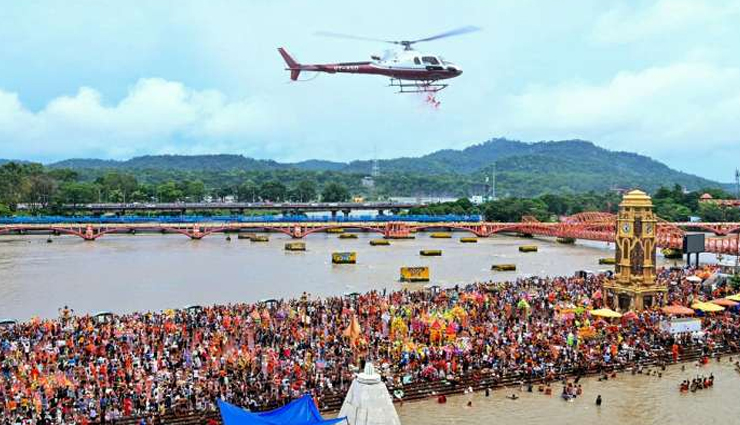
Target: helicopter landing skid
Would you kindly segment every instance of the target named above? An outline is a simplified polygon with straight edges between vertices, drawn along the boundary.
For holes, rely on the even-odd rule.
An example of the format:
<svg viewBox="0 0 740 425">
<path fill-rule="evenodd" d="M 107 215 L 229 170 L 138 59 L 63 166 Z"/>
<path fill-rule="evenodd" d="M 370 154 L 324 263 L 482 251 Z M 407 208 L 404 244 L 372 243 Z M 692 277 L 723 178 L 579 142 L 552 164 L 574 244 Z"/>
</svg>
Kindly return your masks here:
<svg viewBox="0 0 740 425">
<path fill-rule="evenodd" d="M 390 81 L 389 87 L 397 87 L 398 89 L 397 93 L 435 93 L 447 87 L 448 85 L 435 80 L 425 81 L 417 81 L 401 80 L 393 78 Z"/>
</svg>

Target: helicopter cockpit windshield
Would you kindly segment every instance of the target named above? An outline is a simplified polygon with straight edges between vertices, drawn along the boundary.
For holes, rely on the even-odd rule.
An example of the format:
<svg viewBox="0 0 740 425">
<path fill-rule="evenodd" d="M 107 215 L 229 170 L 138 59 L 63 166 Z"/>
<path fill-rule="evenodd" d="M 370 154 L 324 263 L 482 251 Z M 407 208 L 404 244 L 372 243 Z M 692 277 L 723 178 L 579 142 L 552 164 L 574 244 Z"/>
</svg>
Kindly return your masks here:
<svg viewBox="0 0 740 425">
<path fill-rule="evenodd" d="M 440 65 L 440 61 L 434 56 L 423 56 L 422 58 L 422 62 L 426 65 Z"/>
</svg>

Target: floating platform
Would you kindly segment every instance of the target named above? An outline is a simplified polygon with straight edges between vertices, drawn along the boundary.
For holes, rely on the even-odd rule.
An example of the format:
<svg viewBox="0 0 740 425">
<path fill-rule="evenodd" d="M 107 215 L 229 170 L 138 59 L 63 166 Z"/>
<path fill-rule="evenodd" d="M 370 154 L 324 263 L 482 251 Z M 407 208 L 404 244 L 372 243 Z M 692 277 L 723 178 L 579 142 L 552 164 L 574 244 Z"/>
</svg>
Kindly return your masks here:
<svg viewBox="0 0 740 425">
<path fill-rule="evenodd" d="M 516 271 L 516 265 L 514 264 L 496 264 L 492 265 L 491 270 L 496 271 Z"/>
<path fill-rule="evenodd" d="M 538 246 L 536 245 L 523 245 L 518 248 L 520 252 L 526 252 L 524 253 L 533 252 L 538 252 Z"/>
<path fill-rule="evenodd" d="M 599 258 L 598 263 L 602 265 L 612 265 L 616 264 L 616 259 L 613 257 L 606 257 L 602 258 Z"/>
<path fill-rule="evenodd" d="M 251 240 L 256 235 L 253 233 L 238 233 L 237 238 L 240 239 L 247 239 Z"/>
<path fill-rule="evenodd" d="M 459 239 L 461 243 L 477 243 L 478 241 L 477 237 L 463 237 Z"/>
<path fill-rule="evenodd" d="M 253 242 L 269 242 L 269 236 L 265 235 L 252 235 L 252 237 L 250 237 L 250 241 Z"/>
<path fill-rule="evenodd" d="M 332 255 L 332 264 L 356 264 L 357 256 L 356 252 L 333 252 Z"/>
<path fill-rule="evenodd" d="M 305 242 L 290 242 L 285 244 L 285 250 L 288 251 L 306 251 L 306 246 Z"/>
<path fill-rule="evenodd" d="M 429 267 L 401 267 L 400 272 L 400 280 L 403 282 L 427 282 L 430 278 Z"/>
<path fill-rule="evenodd" d="M 448 239 L 452 237 L 451 233 L 445 232 L 433 232 L 435 233 L 431 233 L 430 237 L 432 238 L 439 239 Z"/>
<path fill-rule="evenodd" d="M 339 239 L 357 239 L 358 237 L 356 234 L 352 233 L 343 233 L 339 235 Z"/>
<path fill-rule="evenodd" d="M 661 254 L 667 259 L 682 259 L 683 257 L 683 253 L 681 250 L 672 248 L 664 248 L 662 249 L 661 250 Z"/>
<path fill-rule="evenodd" d="M 557 239 L 556 237 L 556 242 L 562 244 L 574 244 L 576 240 L 575 238 L 569 237 L 558 237 Z"/>
<path fill-rule="evenodd" d="M 372 246 L 386 246 L 390 245 L 390 241 L 386 239 L 373 239 L 369 241 L 369 244 Z"/>
<path fill-rule="evenodd" d="M 335 234 L 339 234 L 344 233 L 344 229 L 342 228 L 328 228 L 327 230 L 326 228 L 326 233 Z"/>
<path fill-rule="evenodd" d="M 432 249 L 429 249 L 425 250 L 420 250 L 419 255 L 424 256 L 441 256 L 442 254 L 442 250 Z"/>
</svg>

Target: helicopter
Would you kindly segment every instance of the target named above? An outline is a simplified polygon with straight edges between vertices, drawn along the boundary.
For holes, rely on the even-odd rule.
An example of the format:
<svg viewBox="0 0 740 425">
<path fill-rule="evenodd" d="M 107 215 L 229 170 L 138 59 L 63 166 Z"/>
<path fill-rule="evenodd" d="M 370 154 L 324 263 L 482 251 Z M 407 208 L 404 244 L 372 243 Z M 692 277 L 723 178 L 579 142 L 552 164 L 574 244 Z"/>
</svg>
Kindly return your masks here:
<svg viewBox="0 0 740 425">
<path fill-rule="evenodd" d="M 282 47 L 277 49 L 287 65 L 285 70 L 290 71 L 290 80 L 297 81 L 302 71 L 311 72 L 363 74 L 378 75 L 390 77 L 390 86 L 398 89 L 397 93 L 424 93 L 433 94 L 449 86 L 442 81 L 460 76 L 463 72 L 462 68 L 438 55 L 422 53 L 411 48 L 417 43 L 426 42 L 472 32 L 479 31 L 480 28 L 473 26 L 465 26 L 425 38 L 413 40 L 385 40 L 328 32 L 318 32 L 316 35 L 338 38 L 388 43 L 404 47 L 395 51 L 387 51 L 383 57 L 376 55 L 371 56 L 371 61 L 322 64 L 302 64 L 297 61 Z"/>
</svg>

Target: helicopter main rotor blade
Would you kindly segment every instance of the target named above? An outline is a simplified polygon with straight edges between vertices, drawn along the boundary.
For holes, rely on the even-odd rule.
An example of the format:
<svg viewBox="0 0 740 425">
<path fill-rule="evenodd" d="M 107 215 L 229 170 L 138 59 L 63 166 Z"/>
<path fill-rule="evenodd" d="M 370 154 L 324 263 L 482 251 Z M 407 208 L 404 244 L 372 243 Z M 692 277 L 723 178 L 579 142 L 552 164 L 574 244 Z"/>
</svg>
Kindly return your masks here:
<svg viewBox="0 0 740 425">
<path fill-rule="evenodd" d="M 425 42 L 443 38 L 479 31 L 482 29 L 475 26 L 466 26 L 458 28 L 439 34 L 429 37 L 408 42 L 410 44 L 421 42 Z"/>
<path fill-rule="evenodd" d="M 400 44 L 399 42 L 390 40 L 377 39 L 373 38 L 356 36 L 352 35 L 331 32 L 323 31 L 313 33 L 316 35 L 328 37 L 357 40 L 379 42 L 395 44 Z"/>
</svg>

